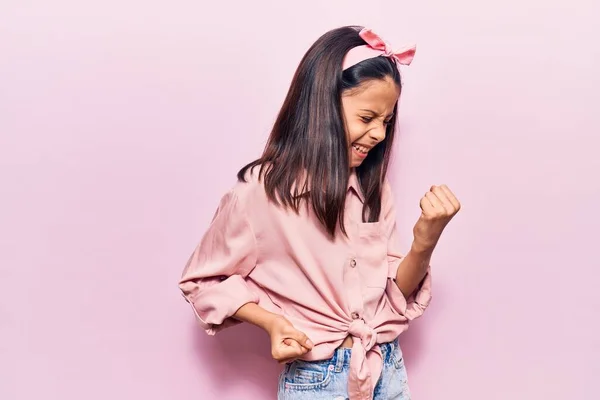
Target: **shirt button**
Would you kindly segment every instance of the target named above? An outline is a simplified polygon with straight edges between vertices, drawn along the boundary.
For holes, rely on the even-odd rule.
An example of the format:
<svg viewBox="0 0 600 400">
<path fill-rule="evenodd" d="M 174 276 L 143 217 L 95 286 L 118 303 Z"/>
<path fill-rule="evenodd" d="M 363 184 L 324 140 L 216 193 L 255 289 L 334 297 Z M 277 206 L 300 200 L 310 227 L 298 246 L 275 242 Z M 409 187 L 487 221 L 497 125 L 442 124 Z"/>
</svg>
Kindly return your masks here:
<svg viewBox="0 0 600 400">
<path fill-rule="evenodd" d="M 351 315 L 352 318 L 356 320 L 357 319 L 359 319 L 359 314 L 355 312 L 354 311 Z"/>
<path fill-rule="evenodd" d="M 356 263 L 357 264 L 355 259 L 353 258 L 352 260 L 351 258 L 350 265 L 352 268 L 356 267 Z"/>
</svg>

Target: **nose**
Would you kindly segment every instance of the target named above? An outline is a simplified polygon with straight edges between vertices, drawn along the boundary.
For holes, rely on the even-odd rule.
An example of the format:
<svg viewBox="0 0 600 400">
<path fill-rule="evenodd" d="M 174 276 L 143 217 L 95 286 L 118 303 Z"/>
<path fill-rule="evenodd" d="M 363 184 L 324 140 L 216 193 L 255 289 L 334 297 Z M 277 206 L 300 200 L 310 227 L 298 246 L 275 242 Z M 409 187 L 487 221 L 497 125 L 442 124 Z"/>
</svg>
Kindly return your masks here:
<svg viewBox="0 0 600 400">
<path fill-rule="evenodd" d="M 370 137 L 378 143 L 384 140 L 386 136 L 386 131 L 387 127 L 385 123 L 381 123 L 383 124 L 377 126 L 377 127 L 372 128 L 369 133 Z"/>
</svg>

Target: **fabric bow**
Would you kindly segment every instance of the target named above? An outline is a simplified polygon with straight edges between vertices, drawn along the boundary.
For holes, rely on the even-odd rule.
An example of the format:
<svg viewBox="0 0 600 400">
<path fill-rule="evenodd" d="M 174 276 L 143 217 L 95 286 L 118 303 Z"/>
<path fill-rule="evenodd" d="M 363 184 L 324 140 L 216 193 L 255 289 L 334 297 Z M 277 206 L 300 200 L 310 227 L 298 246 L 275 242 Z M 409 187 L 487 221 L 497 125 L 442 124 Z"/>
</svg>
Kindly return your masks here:
<svg viewBox="0 0 600 400">
<path fill-rule="evenodd" d="M 383 56 L 394 59 L 400 64 L 409 65 L 413 60 L 416 50 L 416 45 L 411 45 L 395 51 L 390 44 L 370 29 L 364 28 L 359 32 L 359 36 L 368 44 L 355 47 L 346 54 L 343 64 L 343 71 L 358 63 L 367 59 L 379 56 Z"/>
</svg>

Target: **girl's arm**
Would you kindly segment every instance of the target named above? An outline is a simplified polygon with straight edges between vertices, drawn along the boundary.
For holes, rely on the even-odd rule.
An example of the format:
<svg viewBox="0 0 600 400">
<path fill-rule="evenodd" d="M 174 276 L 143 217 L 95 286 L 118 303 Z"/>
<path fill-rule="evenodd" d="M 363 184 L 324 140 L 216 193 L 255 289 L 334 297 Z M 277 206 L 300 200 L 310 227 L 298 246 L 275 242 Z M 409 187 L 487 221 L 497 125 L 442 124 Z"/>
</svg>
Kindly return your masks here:
<svg viewBox="0 0 600 400">
<path fill-rule="evenodd" d="M 250 323 L 259 327 L 266 331 L 270 335 L 272 357 L 276 360 L 282 363 L 295 359 L 305 354 L 313 348 L 313 344 L 304 333 L 297 330 L 293 326 L 285 317 L 269 312 L 255 303 L 247 303 L 238 309 L 234 316 L 238 320 Z"/>
<path fill-rule="evenodd" d="M 233 317 L 240 321 L 246 322 L 256 326 L 268 332 L 269 328 L 272 324 L 274 320 L 278 315 L 270 312 L 255 303 L 247 303 L 239 308 Z"/>
<path fill-rule="evenodd" d="M 421 198 L 420 205 L 422 212 L 413 229 L 414 239 L 410 251 L 401 262 L 396 273 L 396 283 L 403 295 L 407 298 L 411 296 L 423 280 L 427 273 L 433 251 L 445 227 L 460 209 L 460 203 L 446 185 L 432 186 L 428 192 Z"/>
<path fill-rule="evenodd" d="M 413 245 L 410 250 L 400 263 L 397 272 L 395 281 L 397 286 L 404 296 L 405 298 L 409 298 L 415 291 L 418 288 L 428 271 L 433 250 L 420 247 L 413 242 Z"/>
</svg>

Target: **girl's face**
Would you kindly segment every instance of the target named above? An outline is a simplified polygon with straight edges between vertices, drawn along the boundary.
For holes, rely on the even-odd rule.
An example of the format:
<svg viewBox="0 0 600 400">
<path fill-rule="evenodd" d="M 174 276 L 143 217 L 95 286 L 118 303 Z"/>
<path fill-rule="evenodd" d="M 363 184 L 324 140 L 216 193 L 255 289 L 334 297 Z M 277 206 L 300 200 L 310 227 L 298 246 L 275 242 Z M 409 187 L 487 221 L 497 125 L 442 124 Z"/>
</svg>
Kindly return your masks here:
<svg viewBox="0 0 600 400">
<path fill-rule="evenodd" d="M 393 115 L 393 111 L 400 94 L 400 89 L 391 78 L 387 78 L 367 81 L 355 88 L 342 93 L 342 105 L 345 122 L 347 139 L 349 144 L 350 166 L 355 167 L 359 166 L 367 156 L 369 151 L 379 143 L 385 139 L 387 126 Z"/>
</svg>

